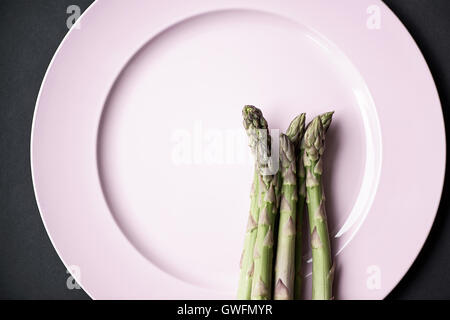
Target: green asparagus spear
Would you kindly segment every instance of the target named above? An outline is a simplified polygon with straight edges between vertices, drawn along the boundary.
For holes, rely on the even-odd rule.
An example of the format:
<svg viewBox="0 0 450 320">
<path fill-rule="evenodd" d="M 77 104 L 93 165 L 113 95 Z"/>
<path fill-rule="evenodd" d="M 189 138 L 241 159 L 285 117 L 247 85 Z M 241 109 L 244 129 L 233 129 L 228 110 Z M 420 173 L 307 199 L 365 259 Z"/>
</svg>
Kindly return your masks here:
<svg viewBox="0 0 450 320">
<path fill-rule="evenodd" d="M 257 234 L 257 226 L 259 218 L 259 185 L 260 177 L 259 168 L 255 162 L 255 169 L 251 193 L 251 202 L 246 234 L 244 245 L 244 249 L 242 253 L 240 265 L 241 269 L 238 290 L 237 298 L 241 300 L 249 300 L 251 297 L 251 291 L 254 268 L 253 256 L 253 252 Z M 263 149 L 265 149 L 259 145 L 266 143 L 267 133 L 265 135 L 263 131 L 268 129 L 267 123 L 260 110 L 252 106 L 245 106 L 243 110 L 244 127 L 249 138 L 249 144 L 255 157 L 258 157 L 258 153 Z"/>
<path fill-rule="evenodd" d="M 301 299 L 303 276 L 302 266 L 303 262 L 303 247 L 302 236 L 303 217 L 306 197 L 305 176 L 305 170 L 302 157 L 303 151 L 301 147 L 301 143 L 305 130 L 305 122 L 306 114 L 303 113 L 296 117 L 290 124 L 286 134 L 294 145 L 296 156 L 296 163 L 297 185 L 298 198 L 296 204 L 296 227 L 295 250 L 295 266 L 294 289 L 294 299 Z"/>
<path fill-rule="evenodd" d="M 261 176 L 259 183 L 261 201 L 256 242 L 255 244 L 253 257 L 254 261 L 254 274 L 252 283 L 251 300 L 269 300 L 271 297 L 272 283 L 274 232 L 274 226 L 278 208 L 279 188 L 279 174 L 267 176 Z"/>
<path fill-rule="evenodd" d="M 260 169 L 259 191 L 261 200 L 257 234 L 253 255 L 254 267 L 254 271 L 252 283 L 251 296 L 251 300 L 267 300 L 271 298 L 272 284 L 274 234 L 275 219 L 277 214 L 280 195 L 280 176 L 279 172 L 272 174 L 265 174 L 263 168 L 270 168 L 271 163 L 280 161 L 277 159 L 272 159 L 267 163 L 267 157 L 263 157 L 265 153 L 268 156 L 268 151 L 271 150 L 271 142 L 269 134 L 268 136 L 267 143 L 261 147 L 262 152 L 257 159 L 257 164 Z"/>
<path fill-rule="evenodd" d="M 306 174 L 306 201 L 308 208 L 313 263 L 312 280 L 312 300 L 328 300 L 333 298 L 332 293 L 332 285 L 334 274 L 334 266 L 332 262 L 329 237 L 325 209 L 325 200 L 321 178 L 323 169 L 322 160 L 324 149 L 325 134 L 331 122 L 332 112 L 324 115 L 317 117 L 308 125 L 302 143 L 302 148 L 304 149 L 303 158 Z"/>
<path fill-rule="evenodd" d="M 288 136 L 282 134 L 280 137 L 280 150 L 281 178 L 282 184 L 281 188 L 280 213 L 278 231 L 278 238 L 275 265 L 275 279 L 274 300 L 292 300 L 294 291 L 295 248 L 296 222 L 297 186 L 296 169 L 296 157 L 295 146 L 290 140 Z"/>
</svg>

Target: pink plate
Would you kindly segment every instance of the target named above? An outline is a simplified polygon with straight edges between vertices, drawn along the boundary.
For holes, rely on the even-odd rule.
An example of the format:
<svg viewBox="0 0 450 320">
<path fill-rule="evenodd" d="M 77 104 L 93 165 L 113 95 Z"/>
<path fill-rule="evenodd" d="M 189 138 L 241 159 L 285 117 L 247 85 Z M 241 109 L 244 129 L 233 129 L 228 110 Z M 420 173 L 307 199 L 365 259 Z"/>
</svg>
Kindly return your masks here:
<svg viewBox="0 0 450 320">
<path fill-rule="evenodd" d="M 241 109 L 244 104 L 254 104 L 262 108 L 272 128 L 284 130 L 295 115 L 306 111 L 310 117 L 332 109 L 336 112 L 327 140 L 325 181 L 330 229 L 337 270 L 335 293 L 337 299 L 382 299 L 389 293 L 408 270 L 424 243 L 434 219 L 442 191 L 445 162 L 444 126 L 438 94 L 426 63 L 410 35 L 390 10 L 380 0 L 282 0 L 175 0 L 171 1 L 141 0 L 99 0 L 92 5 L 66 37 L 51 62 L 38 98 L 32 133 L 31 161 L 35 191 L 43 221 L 59 256 L 89 295 L 96 299 L 223 299 L 235 297 L 239 270 L 238 264 L 246 225 L 252 168 L 241 120 Z"/>
</svg>

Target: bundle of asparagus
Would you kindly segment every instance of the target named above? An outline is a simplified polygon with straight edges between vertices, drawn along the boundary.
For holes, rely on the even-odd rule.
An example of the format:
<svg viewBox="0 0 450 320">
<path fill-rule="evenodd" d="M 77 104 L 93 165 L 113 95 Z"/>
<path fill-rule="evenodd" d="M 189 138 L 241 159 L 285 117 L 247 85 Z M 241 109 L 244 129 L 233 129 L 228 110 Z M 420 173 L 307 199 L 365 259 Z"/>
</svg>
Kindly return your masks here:
<svg viewBox="0 0 450 320">
<path fill-rule="evenodd" d="M 268 300 L 272 298 L 272 284 L 274 280 L 273 299 L 280 300 L 300 299 L 302 291 L 302 230 L 304 209 L 307 204 L 311 238 L 312 258 L 313 256 L 312 299 L 332 299 L 332 286 L 334 270 L 331 261 L 330 243 L 325 211 L 325 200 L 321 178 L 323 169 L 323 157 L 325 134 L 331 123 L 333 112 L 329 112 L 314 118 L 305 130 L 305 114 L 298 115 L 291 123 L 286 133 L 279 136 L 279 172 L 268 174 L 263 170 L 270 162 L 271 139 L 267 123 L 259 109 L 253 106 L 245 106 L 243 110 L 244 125 L 249 139 L 249 144 L 255 157 L 255 167 L 251 195 L 251 204 L 243 252 L 241 258 L 241 269 L 238 293 L 238 299 Z M 274 260 L 274 248 L 277 253 Z M 278 231 L 276 238 L 273 231 Z"/>
</svg>

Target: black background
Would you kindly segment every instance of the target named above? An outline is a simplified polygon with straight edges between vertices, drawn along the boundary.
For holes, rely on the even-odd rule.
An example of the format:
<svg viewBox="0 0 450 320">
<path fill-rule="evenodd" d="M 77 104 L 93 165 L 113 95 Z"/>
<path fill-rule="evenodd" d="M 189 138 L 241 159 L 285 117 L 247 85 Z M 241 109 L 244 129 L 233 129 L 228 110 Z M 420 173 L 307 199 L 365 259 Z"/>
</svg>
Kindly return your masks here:
<svg viewBox="0 0 450 320">
<path fill-rule="evenodd" d="M 35 202 L 30 173 L 29 148 L 31 125 L 35 103 L 42 80 L 50 60 L 67 31 L 66 20 L 69 16 L 66 12 L 68 5 L 78 5 L 83 11 L 94 1 L 88 0 L 0 0 L 0 299 L 90 299 L 82 290 L 68 290 L 66 284 L 68 274 L 52 246 L 44 228 Z M 426 59 L 434 77 L 441 99 L 445 121 L 449 124 L 450 80 L 450 0 L 385 0 L 386 4 L 394 11 L 416 40 Z M 448 191 L 449 183 L 447 175 L 440 207 L 431 233 L 417 260 L 404 278 L 387 299 L 450 299 L 450 227 Z"/>
</svg>

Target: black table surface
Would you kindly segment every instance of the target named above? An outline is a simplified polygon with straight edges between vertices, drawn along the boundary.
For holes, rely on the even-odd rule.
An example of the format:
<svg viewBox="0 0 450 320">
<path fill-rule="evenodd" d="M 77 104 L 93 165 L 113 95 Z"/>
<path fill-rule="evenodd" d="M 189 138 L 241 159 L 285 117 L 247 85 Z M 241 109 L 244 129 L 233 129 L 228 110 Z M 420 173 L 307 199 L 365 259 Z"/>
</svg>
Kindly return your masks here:
<svg viewBox="0 0 450 320">
<path fill-rule="evenodd" d="M 66 9 L 71 5 L 78 5 L 83 12 L 93 0 L 0 0 L 0 258 L 0 299 L 90 299 L 82 289 L 68 289 L 67 282 L 69 275 L 54 249 L 45 230 L 36 205 L 31 179 L 29 154 L 31 125 L 36 99 L 45 72 L 54 53 L 67 31 L 66 21 L 70 15 Z M 449 121 L 450 101 L 450 0 L 385 0 L 386 4 L 392 9 L 412 34 L 428 62 L 440 95 L 445 121 Z M 440 207 L 432 231 L 416 261 L 401 282 L 386 299 L 450 299 L 450 253 L 449 180 L 447 175 Z"/>
</svg>

